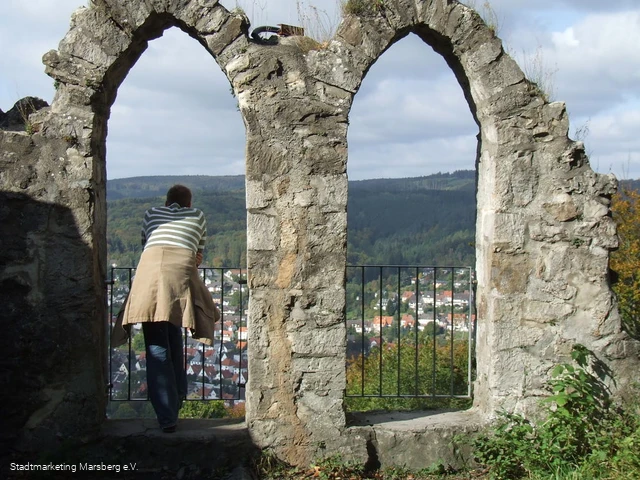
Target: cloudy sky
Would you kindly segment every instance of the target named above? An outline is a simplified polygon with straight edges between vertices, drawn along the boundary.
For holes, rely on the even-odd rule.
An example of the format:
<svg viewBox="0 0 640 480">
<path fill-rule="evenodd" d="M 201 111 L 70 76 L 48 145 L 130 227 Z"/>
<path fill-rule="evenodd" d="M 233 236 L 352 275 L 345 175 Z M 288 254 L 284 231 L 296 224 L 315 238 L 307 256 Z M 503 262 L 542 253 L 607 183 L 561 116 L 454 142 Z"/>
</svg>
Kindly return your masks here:
<svg viewBox="0 0 640 480">
<path fill-rule="evenodd" d="M 594 170 L 604 173 L 612 172 L 620 178 L 640 178 L 640 1 L 634 0 L 490 0 L 494 13 L 483 11 L 484 0 L 474 1 L 478 10 L 498 23 L 498 34 L 525 72 L 542 79 L 555 100 L 565 101 L 570 114 L 572 137 L 584 139 Z M 107 167 L 109 179 L 154 174 L 162 175 L 181 174 L 231 175 L 244 174 L 244 127 L 225 76 L 201 46 L 181 32 L 171 28 L 163 37 L 154 41 L 123 82 L 112 110 L 107 141 Z M 457 82 L 441 57 L 411 34 L 384 54 L 369 73 L 355 99 L 350 117 L 348 178 L 352 179 L 406 177 L 474 168 L 477 129 Z M 0 108 L 7 112 L 19 98 L 30 95 L 53 101 L 53 80 L 44 74 L 41 55 L 55 48 L 68 30 L 71 13 L 87 0 L 0 0 Z M 243 6 L 255 26 L 283 23 L 311 25 L 316 38 L 337 27 L 339 0 L 222 0 L 227 8 Z M 302 20 L 298 12 L 297 3 L 302 7 Z"/>
</svg>

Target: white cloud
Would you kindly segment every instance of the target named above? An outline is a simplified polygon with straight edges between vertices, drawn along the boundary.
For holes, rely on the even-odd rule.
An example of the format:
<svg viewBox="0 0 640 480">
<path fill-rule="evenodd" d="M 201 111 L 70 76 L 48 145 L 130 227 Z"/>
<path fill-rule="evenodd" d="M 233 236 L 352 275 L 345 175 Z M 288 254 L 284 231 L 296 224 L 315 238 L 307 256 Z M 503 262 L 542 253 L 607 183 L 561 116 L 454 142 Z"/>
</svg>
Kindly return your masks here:
<svg viewBox="0 0 640 480">
<path fill-rule="evenodd" d="M 359 179 L 375 170 L 382 176 L 420 176 L 441 171 L 474 168 L 477 128 L 460 86 L 443 58 L 416 36 L 410 35 L 394 45 L 378 59 L 369 72 L 356 96 L 350 113 L 348 170 L 350 178 Z M 460 154 L 460 141 L 466 146 L 463 150 L 469 157 Z M 429 161 L 425 160 L 432 152 L 434 156 Z"/>
<path fill-rule="evenodd" d="M 541 60 L 547 72 L 554 72 L 553 82 L 557 99 L 565 101 L 573 115 L 593 115 L 614 105 L 626 102 L 628 97 L 640 95 L 640 52 L 635 46 L 640 43 L 640 9 L 617 13 L 600 13 L 585 15 L 571 26 L 558 31 L 538 32 L 536 40 L 529 40 L 529 47 L 519 44 L 514 48 L 516 58 L 525 72 L 537 61 Z M 532 33 L 525 30 L 525 36 Z"/>
<path fill-rule="evenodd" d="M 367 95 L 357 94 L 351 111 L 349 136 L 350 142 L 366 141 L 379 143 L 402 140 L 407 142 L 418 141 L 423 138 L 440 137 L 446 138 L 464 133 L 476 135 L 477 129 L 461 89 L 455 81 L 411 79 L 393 78 L 375 83 L 373 91 Z"/>
<path fill-rule="evenodd" d="M 531 58 L 539 46 L 548 69 L 558 69 L 555 78 L 556 99 L 566 101 L 573 127 L 589 122 L 588 150 L 592 152 L 592 165 L 603 172 L 627 163 L 627 176 L 640 177 L 640 146 L 636 140 L 640 114 L 640 5 L 636 0 L 492 0 L 501 24 L 500 34 L 518 58 Z M 177 30 L 168 30 L 162 39 L 154 40 L 120 87 L 109 123 L 108 166 L 109 178 L 152 173 L 177 173 L 230 174 L 244 173 L 244 128 L 227 80 L 215 62 L 197 42 Z M 351 178 L 416 175 L 474 167 L 477 129 L 456 79 L 442 58 L 413 34 L 394 45 L 373 65 L 354 101 L 349 130 L 349 174 Z M 0 44 L 9 46 L 0 57 L 0 108 L 6 111 L 22 96 L 34 95 L 53 100 L 53 81 L 43 73 L 42 55 L 56 46 L 68 30 L 71 13 L 86 1 L 82 0 L 2 0 L 0 7 Z M 280 23 L 301 24 L 295 3 L 290 0 L 225 0 L 220 2 L 231 10 L 238 2 L 252 18 L 254 26 Z M 327 12 L 328 22 L 339 8 L 336 0 L 303 1 Z"/>
<path fill-rule="evenodd" d="M 640 157 L 640 137 L 629 132 L 640 132 L 640 109 L 633 110 L 613 110 L 592 119 L 589 123 L 589 135 L 585 142 L 589 153 L 593 159 L 602 158 L 607 159 L 607 165 L 613 165 L 616 170 L 620 170 L 630 157 Z"/>
<path fill-rule="evenodd" d="M 632 86 L 640 80 L 640 51 L 637 47 L 640 43 L 640 10 L 631 12 L 589 15 L 573 27 L 562 32 L 556 33 L 553 37 L 553 51 L 549 52 L 561 67 L 561 71 L 584 79 L 583 75 L 588 75 L 587 79 L 599 76 L 623 86 Z M 563 41 L 569 33 L 574 39 L 573 45 Z"/>
<path fill-rule="evenodd" d="M 41 60 L 46 51 L 57 48 L 58 44 L 68 30 L 72 12 L 82 5 L 82 0 L 37 0 L 33 1 L 13 0 L 3 0 L 0 4 L 0 43 L 3 47 L 0 57 L 0 107 L 5 111 L 11 108 L 19 98 L 29 95 L 39 96 L 51 103 L 54 94 L 53 81 L 44 72 L 44 66 Z"/>
<path fill-rule="evenodd" d="M 447 172 L 462 169 L 475 169 L 476 139 L 469 136 L 459 136 L 451 139 L 433 138 L 428 138 L 410 143 L 398 143 L 388 142 L 381 145 L 371 145 L 364 143 L 354 146 L 350 144 L 348 167 L 349 179 L 354 180 L 373 178 L 399 178 L 421 176 L 428 173 Z M 372 171 L 376 172 L 375 176 L 370 175 Z"/>
<path fill-rule="evenodd" d="M 552 40 L 555 45 L 559 48 L 578 48 L 580 45 L 580 41 L 576 39 L 575 32 L 573 27 L 568 27 L 565 31 L 561 32 L 554 32 L 552 35 Z"/>
<path fill-rule="evenodd" d="M 179 30 L 170 29 L 162 37 L 151 42 L 148 49 L 129 73 L 118 91 L 118 96 L 112 108 L 107 141 L 107 165 L 108 179 L 141 175 L 193 174 L 216 175 L 244 174 L 244 154 L 245 130 L 228 82 L 218 65 L 198 43 Z"/>
</svg>

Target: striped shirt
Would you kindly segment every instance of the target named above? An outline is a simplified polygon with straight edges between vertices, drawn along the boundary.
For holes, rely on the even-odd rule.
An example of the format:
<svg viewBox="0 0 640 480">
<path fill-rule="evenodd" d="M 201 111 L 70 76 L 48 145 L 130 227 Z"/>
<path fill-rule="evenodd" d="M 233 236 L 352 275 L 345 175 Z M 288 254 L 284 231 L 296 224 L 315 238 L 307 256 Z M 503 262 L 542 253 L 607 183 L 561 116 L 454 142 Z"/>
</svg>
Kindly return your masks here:
<svg viewBox="0 0 640 480">
<path fill-rule="evenodd" d="M 154 246 L 175 246 L 189 249 L 195 252 L 203 252 L 206 235 L 206 220 L 202 211 L 196 208 L 183 208 L 178 203 L 174 203 L 169 206 L 149 208 L 145 213 L 142 230 L 142 243 L 145 249 Z"/>
</svg>

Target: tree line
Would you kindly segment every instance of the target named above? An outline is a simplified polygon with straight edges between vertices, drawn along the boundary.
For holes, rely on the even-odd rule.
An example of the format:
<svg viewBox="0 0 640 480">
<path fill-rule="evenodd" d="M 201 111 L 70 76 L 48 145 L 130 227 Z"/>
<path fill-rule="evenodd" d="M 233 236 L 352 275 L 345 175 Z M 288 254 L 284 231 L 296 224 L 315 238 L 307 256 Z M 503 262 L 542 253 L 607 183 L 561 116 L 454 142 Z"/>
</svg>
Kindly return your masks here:
<svg viewBox="0 0 640 480">
<path fill-rule="evenodd" d="M 461 171 L 452 173 L 402 179 L 380 179 L 349 182 L 348 211 L 348 260 L 349 264 L 474 265 L 475 209 L 475 172 Z M 172 184 L 182 182 L 194 190 L 194 205 L 204 211 L 208 226 L 204 265 L 219 267 L 246 266 L 246 217 L 244 188 L 237 188 L 242 177 L 195 177 L 144 177 L 110 180 L 107 186 L 108 194 L 107 237 L 109 263 L 121 266 L 136 266 L 141 250 L 140 230 L 144 211 L 150 207 L 164 204 L 164 194 Z"/>
</svg>

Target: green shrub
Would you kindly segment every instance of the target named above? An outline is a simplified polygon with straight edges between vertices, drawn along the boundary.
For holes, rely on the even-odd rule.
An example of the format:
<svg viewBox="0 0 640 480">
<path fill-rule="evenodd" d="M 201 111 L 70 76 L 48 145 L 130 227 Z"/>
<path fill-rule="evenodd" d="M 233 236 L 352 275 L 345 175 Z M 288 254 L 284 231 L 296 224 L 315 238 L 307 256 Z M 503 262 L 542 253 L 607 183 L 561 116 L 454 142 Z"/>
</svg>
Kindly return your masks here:
<svg viewBox="0 0 640 480">
<path fill-rule="evenodd" d="M 184 402 L 180 411 L 179 416 L 181 418 L 223 418 L 227 416 L 227 410 L 223 402 L 219 401 L 201 401 L 192 400 Z"/>
<path fill-rule="evenodd" d="M 611 371 L 583 346 L 576 345 L 571 354 L 575 364 L 562 364 L 555 367 L 548 385 L 552 395 L 542 401 L 546 409 L 543 421 L 532 423 L 521 415 L 502 412 L 496 428 L 492 434 L 480 436 L 473 444 L 475 455 L 478 461 L 490 467 L 492 478 L 502 479 L 533 478 L 599 478 L 640 478 L 640 461 L 637 453 L 640 447 L 640 418 L 637 413 L 613 404 L 607 387 L 604 382 L 606 377 L 611 377 Z"/>
</svg>

